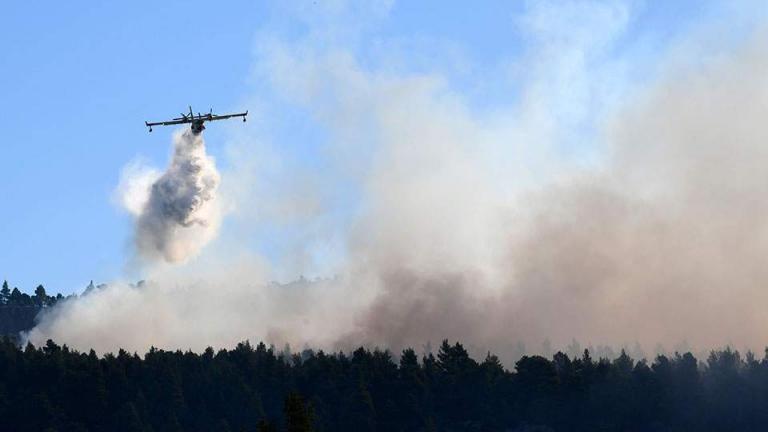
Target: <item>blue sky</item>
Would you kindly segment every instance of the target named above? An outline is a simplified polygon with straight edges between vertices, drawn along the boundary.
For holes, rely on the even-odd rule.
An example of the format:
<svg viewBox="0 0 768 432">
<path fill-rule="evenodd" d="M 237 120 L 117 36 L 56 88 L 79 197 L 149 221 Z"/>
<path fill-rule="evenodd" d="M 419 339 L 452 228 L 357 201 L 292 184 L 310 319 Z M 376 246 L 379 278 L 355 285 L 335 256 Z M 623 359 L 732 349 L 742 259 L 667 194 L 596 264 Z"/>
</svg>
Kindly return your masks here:
<svg viewBox="0 0 768 432">
<path fill-rule="evenodd" d="M 413 72 L 439 72 L 478 110 L 492 109 L 517 97 L 515 86 L 494 78 L 503 66 L 528 52 L 531 42 L 522 35 L 516 20 L 523 11 L 540 2 L 490 1 L 469 5 L 461 2 L 423 1 L 397 2 L 383 12 L 376 8 L 352 7 L 348 15 L 325 14 L 326 2 L 319 0 L 288 7 L 249 1 L 212 2 L 54 2 L 50 3 L 14 2 L 4 5 L 0 20 L 0 127 L 3 131 L 0 160 L 0 277 L 30 292 L 40 282 L 53 291 L 67 293 L 79 290 L 90 280 L 107 281 L 122 274 L 130 254 L 130 218 L 113 203 L 112 195 L 122 168 L 139 154 L 161 168 L 167 161 L 171 130 L 158 129 L 150 135 L 143 126 L 143 121 L 174 116 L 189 104 L 202 111 L 212 107 L 217 112 L 251 109 L 266 112 L 262 119 L 275 120 L 268 133 L 274 145 L 285 150 L 283 157 L 306 167 L 316 163 L 318 141 L 328 138 L 305 108 L 276 96 L 277 91 L 259 80 L 258 42 L 267 36 L 288 41 L 309 36 L 324 25 L 333 30 L 365 67 L 373 69 L 397 68 Z M 733 7 L 742 6 L 747 18 L 749 2 L 707 2 L 686 0 L 671 2 L 632 2 L 629 28 L 613 50 L 638 51 L 638 67 L 649 66 L 671 39 Z M 211 153 L 227 166 L 222 144 L 236 134 L 234 125 L 216 126 L 205 131 Z M 253 249 L 270 248 L 292 235 L 276 228 L 273 236 L 267 228 L 254 240 Z M 383 52 L 399 51 L 398 63 L 390 65 Z M 256 100 L 259 107 L 246 106 Z"/>
</svg>

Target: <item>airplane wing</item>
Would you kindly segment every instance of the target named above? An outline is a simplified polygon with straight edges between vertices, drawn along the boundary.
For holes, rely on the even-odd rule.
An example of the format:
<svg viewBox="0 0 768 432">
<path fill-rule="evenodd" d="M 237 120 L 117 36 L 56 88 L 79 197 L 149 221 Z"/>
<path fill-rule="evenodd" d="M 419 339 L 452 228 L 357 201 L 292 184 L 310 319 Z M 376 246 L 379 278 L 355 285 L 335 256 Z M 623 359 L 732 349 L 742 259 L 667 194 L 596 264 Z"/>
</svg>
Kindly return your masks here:
<svg viewBox="0 0 768 432">
<path fill-rule="evenodd" d="M 207 121 L 220 120 L 236 117 L 246 117 L 248 113 L 247 111 L 243 113 L 228 114 L 226 115 L 212 115 L 210 114 L 206 117 L 205 115 L 204 117 Z"/>
<path fill-rule="evenodd" d="M 178 119 L 176 120 L 158 122 L 149 123 L 151 122 L 145 122 L 145 125 L 149 127 L 154 126 L 163 125 L 161 126 L 174 125 L 179 124 L 190 123 L 191 121 L 187 119 Z"/>
</svg>

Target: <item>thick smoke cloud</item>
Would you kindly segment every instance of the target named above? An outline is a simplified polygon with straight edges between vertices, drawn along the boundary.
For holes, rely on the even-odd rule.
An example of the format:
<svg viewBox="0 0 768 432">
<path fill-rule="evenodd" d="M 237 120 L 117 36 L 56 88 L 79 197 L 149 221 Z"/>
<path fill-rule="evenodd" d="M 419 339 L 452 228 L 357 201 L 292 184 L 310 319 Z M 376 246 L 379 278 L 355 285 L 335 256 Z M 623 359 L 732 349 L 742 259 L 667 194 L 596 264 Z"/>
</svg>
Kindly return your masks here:
<svg viewBox="0 0 768 432">
<path fill-rule="evenodd" d="M 704 67 L 659 82 L 607 122 L 603 136 L 609 147 L 605 163 L 594 169 L 574 171 L 536 190 L 519 193 L 514 212 L 503 214 L 500 202 L 481 204 L 478 196 L 493 189 L 496 178 L 485 178 L 481 166 L 471 170 L 487 182 L 479 186 L 463 177 L 464 190 L 450 178 L 402 182 L 410 171 L 420 177 L 438 174 L 433 168 L 428 175 L 411 167 L 386 166 L 373 183 L 384 188 L 377 201 L 393 198 L 369 220 L 376 228 L 364 232 L 366 244 L 352 255 L 372 256 L 380 278 L 380 294 L 360 319 L 361 328 L 354 338 L 399 347 L 448 336 L 498 350 L 511 341 L 524 341 L 536 351 L 546 338 L 562 348 L 573 338 L 584 342 L 631 346 L 638 342 L 649 349 L 660 343 L 669 348 L 685 342 L 701 349 L 729 344 L 760 350 L 768 341 L 768 317 L 762 312 L 768 298 L 763 287 L 768 280 L 764 259 L 768 250 L 765 195 L 768 191 L 768 176 L 762 165 L 768 155 L 765 144 L 768 134 L 763 118 L 768 115 L 766 46 L 759 42 Z M 491 261 L 472 248 L 482 246 L 503 254 L 501 261 Z M 460 245 L 462 231 L 473 224 L 474 240 Z M 421 257 L 441 258 L 412 267 Z M 495 272 L 483 269 L 483 263 L 490 263 Z M 421 226 L 415 233 L 400 230 Z M 442 235 L 420 244 L 432 234 Z M 467 254 L 454 260 L 449 254 Z M 447 246 L 447 255 L 438 255 Z"/>
<path fill-rule="evenodd" d="M 653 78 L 631 80 L 632 59 L 610 56 L 631 20 L 624 2 L 568 2 L 557 14 L 546 4 L 531 8 L 519 23 L 534 45 L 522 60 L 519 96 L 513 106 L 478 112 L 441 74 L 397 73 L 361 64 L 352 52 L 306 41 L 284 43 L 268 37 L 261 41 L 259 72 L 283 103 L 306 108 L 331 137 L 323 150 L 330 161 L 323 169 L 295 170 L 262 140 L 239 138 L 229 149 L 233 157 L 221 193 L 236 206 L 228 233 L 191 264 L 150 269 L 147 284 L 136 288 L 118 283 L 57 307 L 28 336 L 36 344 L 50 337 L 79 348 L 146 350 L 149 345 L 200 349 L 208 345 L 227 346 L 243 339 L 345 349 L 361 344 L 397 349 L 450 338 L 465 341 L 477 354 L 489 349 L 511 359 L 525 346 L 535 353 L 546 339 L 561 348 L 575 338 L 583 344 L 642 345 L 650 352 L 659 343 L 670 349 L 681 343 L 703 349 L 730 343 L 760 349 L 768 342 L 768 292 L 766 203 L 768 176 L 763 166 L 768 157 L 768 50 L 763 33 L 736 45 L 697 49 L 691 39 L 673 47 Z M 137 242 L 143 256 L 183 262 L 214 236 L 219 214 L 212 197 L 219 180 L 200 143 L 183 135 L 169 170 L 157 181 L 138 219 Z M 242 244 L 258 226 L 274 227 L 287 220 L 303 235 L 288 260 L 316 269 L 310 257 L 339 237 L 344 246 L 330 278 L 317 282 L 302 281 L 285 286 L 267 283 L 282 266 Z M 352 203 L 333 194 L 349 183 L 359 187 L 359 198 Z M 562 150 L 587 144 L 591 152 L 585 161 Z M 265 173 L 263 161 L 248 158 L 269 154 L 280 169 Z M 334 219 L 340 203 L 355 210 Z M 184 165 L 190 157 L 200 165 Z"/>
<path fill-rule="evenodd" d="M 150 261 L 162 260 L 172 263 L 182 262 L 197 254 L 215 235 L 219 225 L 219 210 L 215 199 L 220 177 L 212 158 L 206 154 L 203 137 L 188 130 L 174 135 L 174 151 L 170 164 L 164 173 L 152 183 L 148 190 L 141 188 L 146 186 L 146 178 L 153 175 L 152 171 L 141 171 L 131 170 L 126 173 L 130 176 L 123 181 L 130 186 L 124 190 L 126 195 L 122 200 L 129 211 L 136 211 L 135 246 L 141 258 Z"/>
</svg>

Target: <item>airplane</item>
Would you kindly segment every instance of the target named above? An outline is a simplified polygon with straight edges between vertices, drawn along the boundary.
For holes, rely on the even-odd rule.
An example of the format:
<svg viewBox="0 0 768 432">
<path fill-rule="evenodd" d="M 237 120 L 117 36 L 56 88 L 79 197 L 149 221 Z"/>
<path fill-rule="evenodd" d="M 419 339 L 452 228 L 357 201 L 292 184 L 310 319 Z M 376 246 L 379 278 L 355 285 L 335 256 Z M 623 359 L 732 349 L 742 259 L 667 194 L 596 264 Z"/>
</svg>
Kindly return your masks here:
<svg viewBox="0 0 768 432">
<path fill-rule="evenodd" d="M 195 117 L 193 113 L 190 105 L 188 114 L 181 113 L 182 117 L 173 119 L 168 121 L 150 123 L 145 121 L 145 125 L 149 128 L 149 132 L 152 132 L 152 126 L 164 126 L 190 123 L 192 132 L 195 134 L 200 134 L 205 128 L 203 122 L 227 119 L 237 117 L 242 117 L 245 123 L 248 112 L 222 115 L 212 114 L 212 108 L 208 114 L 202 114 L 198 113 Z"/>
</svg>

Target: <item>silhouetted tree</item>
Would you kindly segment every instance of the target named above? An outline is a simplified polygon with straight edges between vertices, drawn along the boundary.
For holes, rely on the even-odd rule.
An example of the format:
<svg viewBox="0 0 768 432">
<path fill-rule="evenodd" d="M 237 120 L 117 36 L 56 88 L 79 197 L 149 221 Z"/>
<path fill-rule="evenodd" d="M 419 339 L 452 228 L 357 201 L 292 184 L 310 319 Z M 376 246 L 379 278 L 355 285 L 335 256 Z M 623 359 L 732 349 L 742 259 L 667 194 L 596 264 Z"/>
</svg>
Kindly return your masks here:
<svg viewBox="0 0 768 432">
<path fill-rule="evenodd" d="M 11 292 L 9 288 L 7 280 L 3 282 L 2 287 L 0 290 L 0 304 L 4 305 L 8 303 L 10 299 Z"/>
<path fill-rule="evenodd" d="M 296 393 L 292 392 L 286 395 L 284 413 L 287 432 L 309 432 L 314 430 L 312 425 L 313 421 L 313 416 L 312 409 L 306 405 L 302 397 Z"/>
<path fill-rule="evenodd" d="M 263 419 L 259 421 L 257 428 L 257 432 L 278 432 L 278 429 L 272 424 L 266 420 Z"/>
<path fill-rule="evenodd" d="M 9 303 L 12 304 L 17 305 L 21 305 L 23 296 L 20 290 L 16 287 L 15 286 L 9 297 Z"/>
<path fill-rule="evenodd" d="M 43 306 L 47 304 L 48 297 L 44 288 L 43 285 L 38 285 L 35 290 L 34 301 L 35 305 L 39 306 Z"/>
</svg>

